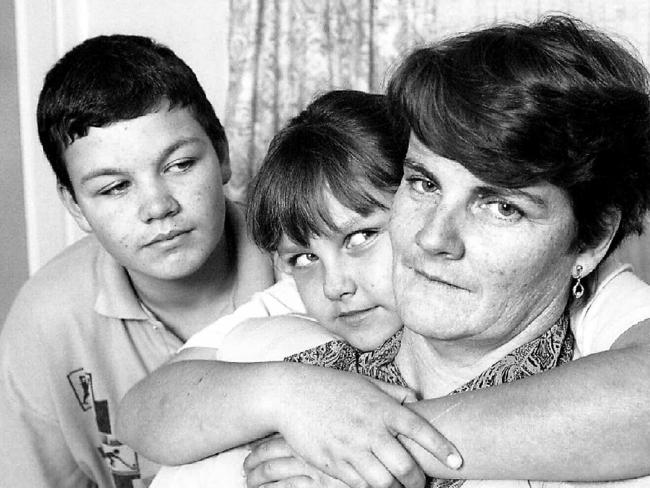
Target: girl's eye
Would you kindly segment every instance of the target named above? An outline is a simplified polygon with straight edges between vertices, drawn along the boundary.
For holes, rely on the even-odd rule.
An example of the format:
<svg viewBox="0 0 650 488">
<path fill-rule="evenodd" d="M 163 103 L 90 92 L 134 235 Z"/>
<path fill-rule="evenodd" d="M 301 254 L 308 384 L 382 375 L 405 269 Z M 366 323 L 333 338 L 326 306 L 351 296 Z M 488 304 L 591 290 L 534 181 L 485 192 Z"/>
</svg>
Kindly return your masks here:
<svg viewBox="0 0 650 488">
<path fill-rule="evenodd" d="M 366 229 L 350 234 L 347 239 L 346 248 L 354 248 L 364 244 L 373 239 L 378 233 L 376 230 L 369 229 Z"/>
<path fill-rule="evenodd" d="M 102 188 L 98 193 L 101 195 L 118 195 L 123 193 L 130 187 L 130 182 L 125 180 L 123 181 L 119 181 Z"/>
<path fill-rule="evenodd" d="M 293 256 L 289 259 L 289 263 L 292 267 L 299 268 L 306 267 L 312 264 L 318 260 L 318 256 L 312 253 L 300 253 L 302 254 L 297 254 Z"/>
<path fill-rule="evenodd" d="M 438 187 L 435 183 L 428 179 L 418 176 L 414 176 L 407 179 L 408 184 L 410 185 L 411 189 L 418 193 L 425 194 L 429 194 L 438 191 Z"/>
<path fill-rule="evenodd" d="M 182 160 L 176 161 L 169 165 L 166 169 L 167 172 L 178 173 L 182 173 L 188 170 L 194 165 L 195 161 L 194 159 L 184 159 Z"/>
</svg>

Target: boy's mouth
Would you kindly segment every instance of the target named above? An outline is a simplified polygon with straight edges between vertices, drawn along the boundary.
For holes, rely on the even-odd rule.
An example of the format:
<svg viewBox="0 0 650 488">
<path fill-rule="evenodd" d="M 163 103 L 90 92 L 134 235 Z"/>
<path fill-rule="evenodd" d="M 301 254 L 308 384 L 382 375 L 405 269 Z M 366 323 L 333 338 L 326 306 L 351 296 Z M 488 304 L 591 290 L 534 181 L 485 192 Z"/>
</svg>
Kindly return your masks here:
<svg viewBox="0 0 650 488">
<path fill-rule="evenodd" d="M 171 231 L 157 234 L 149 243 L 145 244 L 145 247 L 153 245 L 159 243 L 170 241 L 176 238 L 189 232 L 189 230 L 173 230 Z"/>
</svg>

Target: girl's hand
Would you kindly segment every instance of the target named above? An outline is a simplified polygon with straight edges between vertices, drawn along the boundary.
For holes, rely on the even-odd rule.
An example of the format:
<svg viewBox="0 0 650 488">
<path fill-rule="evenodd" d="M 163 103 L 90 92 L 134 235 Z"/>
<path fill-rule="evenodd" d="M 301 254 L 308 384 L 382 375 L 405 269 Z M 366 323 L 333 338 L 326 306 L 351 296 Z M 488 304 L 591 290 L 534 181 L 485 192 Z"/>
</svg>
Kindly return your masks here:
<svg viewBox="0 0 650 488">
<path fill-rule="evenodd" d="M 311 466 L 297 456 L 281 436 L 276 435 L 255 443 L 251 453 L 247 457 L 244 463 L 246 475 L 246 483 L 248 488 L 270 487 L 275 488 L 349 488 L 343 482 L 331 477 Z"/>
<path fill-rule="evenodd" d="M 460 457 L 454 446 L 432 427 L 428 421 L 402 404 L 402 393 L 398 394 L 399 401 L 391 397 L 374 384 L 355 374 L 329 369 L 300 365 L 278 385 L 277 397 L 272 408 L 277 417 L 276 426 L 290 447 L 307 463 L 354 488 L 387 488 L 396 480 L 407 488 L 423 488 L 425 480 L 422 470 L 397 437 L 402 436 L 413 441 L 445 464 L 450 455 Z"/>
</svg>

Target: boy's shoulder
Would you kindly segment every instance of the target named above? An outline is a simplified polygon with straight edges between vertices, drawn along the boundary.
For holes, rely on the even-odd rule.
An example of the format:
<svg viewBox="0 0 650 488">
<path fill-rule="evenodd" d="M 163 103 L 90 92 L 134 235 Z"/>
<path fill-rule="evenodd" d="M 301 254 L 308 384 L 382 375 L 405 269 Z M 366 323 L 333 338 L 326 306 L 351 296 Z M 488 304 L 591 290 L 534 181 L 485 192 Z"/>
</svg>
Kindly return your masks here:
<svg viewBox="0 0 650 488">
<path fill-rule="evenodd" d="M 59 318 L 73 315 L 78 317 L 92 313 L 96 301 L 98 286 L 98 270 L 101 260 L 111 259 L 93 236 L 86 236 L 66 248 L 35 273 L 23 286 L 14 302 L 6 322 L 16 321 L 42 322 L 50 319 L 53 323 Z"/>
</svg>

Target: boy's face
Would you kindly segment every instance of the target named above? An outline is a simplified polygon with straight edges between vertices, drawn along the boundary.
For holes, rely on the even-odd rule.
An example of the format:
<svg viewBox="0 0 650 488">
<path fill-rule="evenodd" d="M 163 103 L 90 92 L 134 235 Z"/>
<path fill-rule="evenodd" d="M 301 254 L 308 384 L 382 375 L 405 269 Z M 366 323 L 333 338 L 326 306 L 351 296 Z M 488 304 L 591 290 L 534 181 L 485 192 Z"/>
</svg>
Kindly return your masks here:
<svg viewBox="0 0 650 488">
<path fill-rule="evenodd" d="M 339 231 L 311 239 L 308 247 L 302 247 L 284 236 L 278 249 L 280 260 L 285 270 L 293 276 L 308 313 L 315 318 L 326 328 L 361 350 L 372 350 L 378 347 L 401 327 L 401 322 L 394 311 L 395 307 L 391 276 L 392 251 L 388 231 L 389 211 L 380 209 L 365 217 L 343 206 L 332 196 L 328 195 L 328 210 Z M 390 208 L 392 196 L 382 195 L 384 203 Z"/>
<path fill-rule="evenodd" d="M 159 110 L 131 120 L 124 120 L 101 128 L 91 127 L 86 135 L 73 142 L 63 153 L 76 197 L 76 202 L 65 189 L 59 189 L 64 203 L 82 229 L 93 233 L 108 252 L 130 272 L 132 278 L 170 280 L 188 278 L 203 267 L 214 251 L 223 234 L 225 215 L 225 202 L 222 177 L 229 169 L 226 163 L 223 168 L 205 131 L 186 108 L 167 109 L 165 104 Z"/>
</svg>

